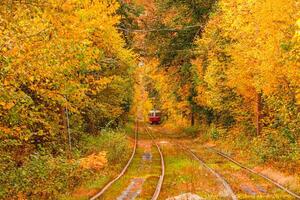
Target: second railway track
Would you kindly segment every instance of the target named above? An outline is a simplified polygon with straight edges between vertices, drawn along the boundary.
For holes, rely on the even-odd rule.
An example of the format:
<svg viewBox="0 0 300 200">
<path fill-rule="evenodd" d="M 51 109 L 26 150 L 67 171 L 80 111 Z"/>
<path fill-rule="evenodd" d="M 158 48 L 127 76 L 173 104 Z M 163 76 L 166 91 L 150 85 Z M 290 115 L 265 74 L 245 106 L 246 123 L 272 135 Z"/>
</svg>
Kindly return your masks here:
<svg viewBox="0 0 300 200">
<path fill-rule="evenodd" d="M 239 162 L 233 159 L 233 158 L 226 154 L 220 151 L 213 148 L 207 147 L 203 147 L 215 153 L 229 161 L 242 168 L 251 173 L 264 179 L 274 185 L 278 188 L 287 193 L 293 197 L 297 199 L 300 199 L 300 195 L 299 195 L 292 191 L 287 188 L 281 184 L 272 179 L 265 175 L 255 171 L 252 169 L 248 167 L 247 167 Z"/>
<path fill-rule="evenodd" d="M 231 187 L 225 179 L 217 172 L 206 164 L 204 160 L 202 159 L 194 152 L 189 148 L 178 143 L 176 143 L 174 144 L 178 146 L 183 150 L 184 150 L 190 154 L 195 160 L 199 162 L 201 166 L 202 166 L 210 172 L 218 181 L 218 182 L 222 184 L 228 195 L 232 200 L 236 200 L 238 199 Z"/>
<path fill-rule="evenodd" d="M 187 152 L 198 162 L 214 176 L 218 181 L 218 182 L 222 184 L 228 195 L 232 200 L 236 200 L 238 199 L 231 187 L 223 177 L 214 170 L 207 165 L 200 157 L 189 148 L 176 143 L 176 145 L 180 147 L 183 150 Z M 152 200 L 156 200 L 158 197 L 161 190 L 164 176 L 165 172 L 165 168 L 164 164 L 163 155 L 160 149 L 160 148 L 156 142 L 154 142 L 157 147 L 158 151 L 160 152 L 162 164 L 162 177 L 161 175 L 155 194 L 157 194 L 153 196 Z M 155 139 L 149 130 L 149 127 L 146 127 L 146 131 L 153 141 Z"/>
<path fill-rule="evenodd" d="M 171 141 L 169 142 L 179 147 L 185 152 L 191 155 L 191 157 L 201 165 L 205 170 L 209 172 L 212 176 L 211 180 L 215 180 L 219 183 L 217 187 L 222 187 L 226 193 L 227 198 L 234 200 L 238 199 L 236 195 L 229 184 L 222 175 L 219 174 L 216 170 L 212 168 L 199 156 L 200 151 L 198 153 L 191 149 L 187 145 L 183 145 L 179 142 Z M 149 137 L 151 141 L 152 145 L 154 145 L 157 150 L 158 154 L 160 158 L 160 164 L 158 164 L 159 161 L 157 160 L 157 164 L 153 165 L 158 167 L 160 165 L 161 171 L 159 176 L 155 175 L 157 177 L 159 177 L 157 182 L 152 183 L 154 192 L 148 192 L 149 196 L 148 195 L 147 199 L 156 200 L 160 197 L 161 199 L 165 195 L 169 195 L 169 191 L 165 193 L 167 191 L 161 193 L 163 185 L 165 178 L 165 162 L 163 153 L 160 146 L 153 135 L 151 129 L 146 125 L 144 125 L 144 131 Z M 103 199 L 101 197 L 107 195 L 103 193 L 110 193 L 107 192 L 112 185 L 120 180 L 124 176 L 132 162 L 134 167 L 135 165 L 136 161 L 133 162 L 134 158 L 137 154 L 139 141 L 138 133 L 139 129 L 139 124 L 136 120 L 135 126 L 134 147 L 131 154 L 130 158 L 125 166 L 119 175 L 115 178 L 109 182 L 96 194 L 89 200 Z M 211 148 L 203 147 L 211 151 L 211 153 L 215 153 L 220 156 L 226 159 L 244 169 L 251 173 L 261 177 L 287 193 L 297 199 L 300 199 L 300 196 L 277 182 L 268 177 L 245 166 L 232 158 L 226 154 L 218 150 Z M 142 177 L 147 173 L 143 172 L 129 170 L 134 174 L 138 175 Z M 156 184 L 155 191 L 154 190 L 154 184 Z M 159 174 L 158 170 L 155 174 Z M 178 154 L 173 154 L 177 157 Z M 147 137 L 148 143 L 150 142 Z M 130 169 L 135 169 L 133 168 L 131 166 Z M 178 190 L 182 193 L 181 189 Z M 168 176 L 166 178 L 168 181 Z"/>
</svg>

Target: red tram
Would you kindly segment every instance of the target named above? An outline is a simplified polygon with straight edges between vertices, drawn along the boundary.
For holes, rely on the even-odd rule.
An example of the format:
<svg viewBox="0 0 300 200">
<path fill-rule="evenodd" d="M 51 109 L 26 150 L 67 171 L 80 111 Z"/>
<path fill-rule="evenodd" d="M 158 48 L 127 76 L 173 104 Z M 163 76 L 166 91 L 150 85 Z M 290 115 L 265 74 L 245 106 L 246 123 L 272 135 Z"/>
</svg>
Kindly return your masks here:
<svg viewBox="0 0 300 200">
<path fill-rule="evenodd" d="M 161 122 L 161 112 L 158 110 L 151 110 L 149 113 L 149 122 L 152 124 L 160 124 Z"/>
</svg>

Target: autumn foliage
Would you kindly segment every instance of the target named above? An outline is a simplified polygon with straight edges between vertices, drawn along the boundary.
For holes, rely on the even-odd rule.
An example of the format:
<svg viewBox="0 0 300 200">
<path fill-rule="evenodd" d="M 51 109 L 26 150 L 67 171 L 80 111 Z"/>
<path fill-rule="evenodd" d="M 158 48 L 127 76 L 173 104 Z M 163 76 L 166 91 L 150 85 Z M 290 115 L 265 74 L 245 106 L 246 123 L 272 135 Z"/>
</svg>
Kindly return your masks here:
<svg viewBox="0 0 300 200">
<path fill-rule="evenodd" d="M 138 113 L 146 118 L 148 111 L 154 108 L 162 110 L 163 124 L 189 127 L 192 137 L 199 135 L 214 141 L 221 141 L 231 147 L 237 148 L 253 154 L 263 162 L 279 162 L 294 166 L 299 165 L 300 119 L 300 30 L 299 2 L 295 0 L 140 0 L 133 1 L 111 0 L 21 0 L 17 1 L 2 0 L 0 7 L 0 198 L 7 198 L 16 193 L 21 197 L 48 199 L 60 193 L 66 193 L 79 184 L 82 179 L 76 172 L 81 171 L 95 171 L 99 172 L 111 163 L 121 163 L 126 156 L 129 144 L 124 134 L 117 135 L 114 131 L 105 136 L 104 129 L 119 127 L 129 120 L 129 115 Z M 33 192 L 29 191 L 33 185 L 44 185 Z M 138 67 L 137 60 L 141 61 L 142 65 Z"/>
<path fill-rule="evenodd" d="M 132 79 L 130 75 L 135 64 L 135 54 L 128 48 L 122 33 L 117 28 L 122 20 L 119 14 L 121 7 L 117 1 L 105 0 L 90 1 L 86 0 L 61 0 L 13 1 L 3 0 L 0 6 L 0 155 L 0 198 L 13 197 L 19 192 L 21 196 L 49 199 L 58 191 L 63 192 L 74 188 L 74 184 L 78 184 L 84 177 L 78 179 L 76 173 L 77 162 L 69 162 L 64 159 L 86 153 L 80 147 L 83 135 L 98 135 L 101 129 L 118 126 L 126 120 L 131 103 Z M 102 168 L 106 163 L 105 156 L 93 154 L 80 162 L 83 168 Z M 53 159 L 56 164 L 48 165 Z M 30 191 L 30 183 L 35 190 Z M 35 188 L 35 184 L 44 186 Z M 28 177 L 35 178 L 32 182 Z"/>
<path fill-rule="evenodd" d="M 252 146 L 262 160 L 297 160 L 299 156 L 300 121 L 299 114 L 300 68 L 299 63 L 299 4 L 294 0 L 287 0 L 248 1 L 244 0 L 192 1 L 156 1 L 156 10 L 154 10 L 161 18 L 147 19 L 160 31 L 148 33 L 146 37 L 149 41 L 147 49 L 155 54 L 149 56 L 149 81 L 148 90 L 153 99 L 158 102 L 171 123 L 182 118 L 189 120 L 192 125 L 201 126 L 202 134 L 206 133 L 214 139 L 229 139 L 233 145 L 239 145 L 244 148 L 248 148 L 247 144 Z"/>
<path fill-rule="evenodd" d="M 255 141 L 258 147 L 266 148 L 265 152 L 261 152 L 263 160 L 273 157 L 285 159 L 289 157 L 297 158 L 296 147 L 299 140 L 299 86 L 300 82 L 298 41 L 295 35 L 298 28 L 296 24 L 298 13 L 296 1 L 238 1 L 219 1 L 216 14 L 211 17 L 206 27 L 202 37 L 197 40 L 198 50 L 201 55 L 197 58 L 200 63 L 199 68 L 202 73 L 200 78 L 205 81 L 197 87 L 201 93 L 197 97 L 201 105 L 210 106 L 220 113 L 233 117 L 236 126 L 240 127 L 241 134 L 258 137 Z M 268 150 L 273 145 L 273 155 L 269 155 Z M 241 125 L 248 121 L 247 125 Z"/>
<path fill-rule="evenodd" d="M 68 119 L 72 128 L 95 132 L 97 128 L 104 127 L 110 120 L 114 121 L 124 114 L 130 103 L 130 96 L 126 92 L 131 84 L 129 76 L 130 68 L 134 65 L 132 52 L 124 48 L 126 44 L 115 27 L 120 21 L 120 17 L 115 14 L 120 5 L 114 1 L 66 1 L 55 0 L 51 1 L 39 1 L 35 3 L 28 3 L 4 1 L 0 6 L 1 18 L 1 36 L 0 43 L 1 47 L 0 100 L 0 131 L 2 138 L 14 138 L 23 142 L 37 143 L 65 137 Z"/>
</svg>

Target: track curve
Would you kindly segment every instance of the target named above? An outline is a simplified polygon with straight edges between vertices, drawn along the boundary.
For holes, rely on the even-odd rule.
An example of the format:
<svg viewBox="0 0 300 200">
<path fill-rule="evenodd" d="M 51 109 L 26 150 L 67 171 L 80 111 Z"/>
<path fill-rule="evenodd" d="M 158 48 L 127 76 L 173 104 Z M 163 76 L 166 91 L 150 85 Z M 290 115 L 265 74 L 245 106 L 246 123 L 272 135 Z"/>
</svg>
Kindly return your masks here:
<svg viewBox="0 0 300 200">
<path fill-rule="evenodd" d="M 90 200 L 95 200 L 102 196 L 111 186 L 113 184 L 117 181 L 124 175 L 131 163 L 133 159 L 135 154 L 136 154 L 137 144 L 138 125 L 138 121 L 136 119 L 135 132 L 135 141 L 133 150 L 130 158 L 125 166 L 119 175 L 104 186 L 101 191 L 97 193 L 97 194 L 90 198 Z"/>
</svg>

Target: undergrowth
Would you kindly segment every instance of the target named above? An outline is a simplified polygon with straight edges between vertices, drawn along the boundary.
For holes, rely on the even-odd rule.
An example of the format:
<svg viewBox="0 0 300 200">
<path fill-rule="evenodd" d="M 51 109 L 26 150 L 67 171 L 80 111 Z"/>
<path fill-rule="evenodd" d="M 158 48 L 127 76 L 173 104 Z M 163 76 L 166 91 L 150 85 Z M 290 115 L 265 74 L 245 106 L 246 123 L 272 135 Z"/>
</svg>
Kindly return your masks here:
<svg viewBox="0 0 300 200">
<path fill-rule="evenodd" d="M 248 131 L 244 131 L 236 127 L 228 128 L 223 128 L 222 126 L 218 126 L 214 124 L 209 125 L 211 126 L 203 126 L 199 129 L 204 129 L 201 138 L 202 142 L 207 142 L 211 141 L 217 144 L 226 151 L 226 149 L 234 151 L 238 151 L 242 154 L 248 154 L 252 159 L 254 161 L 258 163 L 266 163 L 270 162 L 274 163 L 278 163 L 278 166 L 286 167 L 288 166 L 293 167 L 293 165 L 297 166 L 299 159 L 300 155 L 300 151 L 299 144 L 296 137 L 289 132 L 289 131 L 285 129 L 279 130 L 268 128 L 263 128 L 261 135 L 256 135 L 248 129 Z"/>
<path fill-rule="evenodd" d="M 80 159 L 88 156 L 94 153 L 102 152 L 106 152 L 109 166 L 124 162 L 127 158 L 130 150 L 129 144 L 126 138 L 124 131 L 120 130 L 116 131 L 110 130 L 106 130 L 97 135 L 84 135 L 78 144 L 73 149 L 71 153 L 64 151 L 58 155 L 52 155 L 46 150 L 42 148 L 37 149 L 32 152 L 24 159 L 20 162 L 17 157 L 8 151 L 4 151 L 4 146 L 3 142 L 0 142 L 1 151 L 0 152 L 0 199 L 15 199 L 19 198 L 24 199 L 57 199 L 57 196 L 64 194 L 70 194 L 76 188 L 88 180 L 93 179 L 94 175 L 101 173 L 101 170 L 96 172 L 95 169 L 84 169 L 80 167 Z"/>
</svg>

